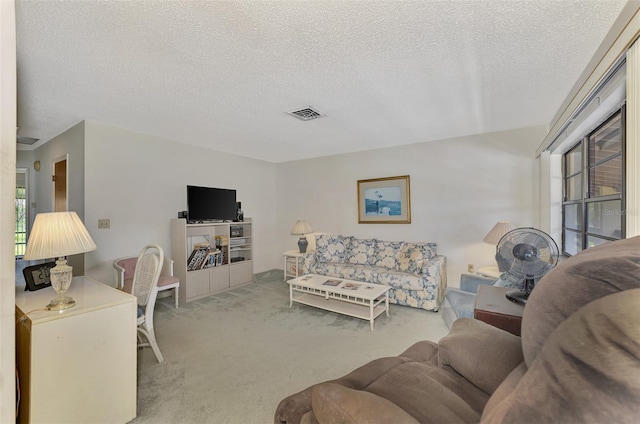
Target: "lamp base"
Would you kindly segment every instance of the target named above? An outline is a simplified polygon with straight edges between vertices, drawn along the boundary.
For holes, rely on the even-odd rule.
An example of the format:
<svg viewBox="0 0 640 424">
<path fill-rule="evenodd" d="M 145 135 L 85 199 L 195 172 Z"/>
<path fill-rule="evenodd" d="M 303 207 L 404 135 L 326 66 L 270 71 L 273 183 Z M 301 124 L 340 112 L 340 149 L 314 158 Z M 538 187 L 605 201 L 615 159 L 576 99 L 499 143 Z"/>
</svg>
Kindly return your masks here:
<svg viewBox="0 0 640 424">
<path fill-rule="evenodd" d="M 49 304 L 45 307 L 49 310 L 60 311 L 68 309 L 76 305 L 76 303 L 74 299 L 68 296 L 61 297 L 57 297 L 51 300 Z"/>
<path fill-rule="evenodd" d="M 52 310 L 61 311 L 73 307 L 76 303 L 74 299 L 69 296 L 64 295 L 71 283 L 72 279 L 72 267 L 68 265 L 66 259 L 60 257 L 56 262 L 56 266 L 50 270 L 50 278 L 53 289 L 57 292 L 57 297 L 51 300 L 47 307 L 48 310 Z"/>
<path fill-rule="evenodd" d="M 300 253 L 306 253 L 307 248 L 308 246 L 308 242 L 305 236 L 301 236 L 298 241 L 298 244 Z"/>
</svg>

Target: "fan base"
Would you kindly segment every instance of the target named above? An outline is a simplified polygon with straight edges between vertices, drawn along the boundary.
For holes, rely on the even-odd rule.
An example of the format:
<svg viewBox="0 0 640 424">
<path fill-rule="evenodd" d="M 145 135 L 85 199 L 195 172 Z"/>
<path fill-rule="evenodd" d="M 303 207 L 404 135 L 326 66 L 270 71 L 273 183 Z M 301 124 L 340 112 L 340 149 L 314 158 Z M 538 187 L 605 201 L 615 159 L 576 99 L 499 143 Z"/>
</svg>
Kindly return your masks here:
<svg viewBox="0 0 640 424">
<path fill-rule="evenodd" d="M 519 291 L 521 290 L 514 290 L 506 293 L 506 298 L 511 301 L 520 304 L 525 305 L 527 302 L 530 293 Z"/>
</svg>

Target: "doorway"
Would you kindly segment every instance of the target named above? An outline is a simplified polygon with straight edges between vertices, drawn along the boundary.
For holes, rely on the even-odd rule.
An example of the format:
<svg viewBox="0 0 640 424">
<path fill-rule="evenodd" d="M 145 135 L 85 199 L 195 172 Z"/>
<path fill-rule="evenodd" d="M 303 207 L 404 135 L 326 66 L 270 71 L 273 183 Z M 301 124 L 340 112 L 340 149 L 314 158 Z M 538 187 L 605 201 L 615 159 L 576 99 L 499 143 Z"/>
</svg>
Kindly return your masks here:
<svg viewBox="0 0 640 424">
<path fill-rule="evenodd" d="M 16 168 L 16 175 L 15 208 L 15 220 L 14 253 L 16 258 L 22 258 L 26 249 L 28 221 L 28 197 L 27 188 L 28 176 L 26 168 Z"/>
<path fill-rule="evenodd" d="M 53 167 L 54 171 L 53 180 L 53 212 L 63 212 L 68 211 L 67 183 L 68 179 L 67 172 L 67 155 L 55 160 Z"/>
</svg>

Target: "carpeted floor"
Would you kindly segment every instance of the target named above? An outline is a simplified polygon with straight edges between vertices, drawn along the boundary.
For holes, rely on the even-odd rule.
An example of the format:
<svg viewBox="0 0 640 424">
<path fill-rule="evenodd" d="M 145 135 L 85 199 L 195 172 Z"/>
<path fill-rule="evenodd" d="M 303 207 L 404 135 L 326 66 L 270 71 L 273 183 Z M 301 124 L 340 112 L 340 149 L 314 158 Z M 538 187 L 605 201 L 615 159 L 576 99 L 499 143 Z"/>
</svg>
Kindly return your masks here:
<svg viewBox="0 0 640 424">
<path fill-rule="evenodd" d="M 151 350 L 146 348 L 138 352 L 138 416 L 132 423 L 234 423 L 243 424 L 272 423 L 275 409 L 281 399 L 314 383 L 338 377 L 375 358 L 397 355 L 418 340 L 438 340 L 448 332 L 440 314 L 391 304 L 390 317 L 381 316 L 375 320 L 375 331 L 371 332 L 367 321 L 296 304 L 290 309 L 288 286 L 282 279 L 282 271 L 275 270 L 258 275 L 255 283 L 187 304 L 175 310 L 172 298 L 158 299 L 155 316 L 156 337 L 166 361 L 158 365 Z"/>
</svg>

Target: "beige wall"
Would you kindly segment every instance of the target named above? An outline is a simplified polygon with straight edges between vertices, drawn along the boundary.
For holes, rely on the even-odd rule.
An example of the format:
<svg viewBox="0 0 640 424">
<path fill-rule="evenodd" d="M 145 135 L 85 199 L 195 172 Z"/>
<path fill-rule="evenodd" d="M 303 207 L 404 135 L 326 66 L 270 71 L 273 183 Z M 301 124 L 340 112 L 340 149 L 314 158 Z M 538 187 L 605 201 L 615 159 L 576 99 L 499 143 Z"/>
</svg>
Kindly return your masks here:
<svg viewBox="0 0 640 424">
<path fill-rule="evenodd" d="M 279 164 L 277 168 L 278 232 L 279 247 L 273 254 L 278 255 L 285 250 L 295 249 L 297 237 L 289 234 L 296 219 L 306 219 L 315 231 L 389 240 L 420 241 L 438 242 L 439 252 L 448 258 L 449 286 L 459 286 L 459 277 L 471 262 L 476 266 L 495 265 L 495 247 L 482 242 L 483 238 L 498 220 L 508 220 L 519 226 L 537 226 L 537 216 L 535 204 L 537 193 L 534 152 L 546 133 L 546 127 L 534 127 L 397 147 Z M 412 224 L 358 224 L 357 205 L 357 180 L 389 176 L 410 175 Z"/>
</svg>

